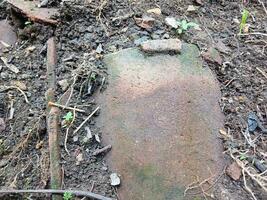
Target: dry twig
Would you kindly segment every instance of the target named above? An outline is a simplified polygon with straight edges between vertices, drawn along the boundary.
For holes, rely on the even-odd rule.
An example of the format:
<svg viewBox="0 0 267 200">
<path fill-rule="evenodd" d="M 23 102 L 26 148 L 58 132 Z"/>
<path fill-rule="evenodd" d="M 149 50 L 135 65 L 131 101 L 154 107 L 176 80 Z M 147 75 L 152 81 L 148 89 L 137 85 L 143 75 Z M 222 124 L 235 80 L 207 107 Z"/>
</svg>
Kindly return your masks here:
<svg viewBox="0 0 267 200">
<path fill-rule="evenodd" d="M 253 168 L 248 166 L 243 162 L 235 156 L 233 154 L 231 150 L 230 151 L 230 155 L 232 158 L 232 159 L 236 161 L 236 162 L 242 170 L 243 175 L 244 185 L 246 189 L 252 196 L 254 200 L 257 200 L 254 193 L 253 192 L 247 185 L 246 176 L 247 174 L 251 179 L 251 180 L 255 181 L 266 193 L 267 191 L 267 177 L 263 175 L 266 174 L 266 171 L 260 174 L 256 173 L 257 172 L 252 172 L 253 170 Z"/>
<path fill-rule="evenodd" d="M 199 188 L 201 189 L 203 194 L 205 194 L 203 189 L 202 185 L 206 183 L 212 179 L 214 175 L 212 175 L 212 176 L 208 178 L 203 180 L 203 181 L 200 182 L 199 177 L 197 177 L 197 181 L 193 182 L 187 186 L 184 192 L 184 196 L 186 196 L 188 191 L 191 190 L 198 188 Z"/>
<path fill-rule="evenodd" d="M 260 0 L 257 1 L 262 5 L 263 9 L 264 10 L 266 15 L 267 15 L 267 10 L 265 4 L 265 3 Z"/>
<path fill-rule="evenodd" d="M 95 152 L 94 150 L 93 156 L 96 156 L 100 154 L 111 150 L 112 146 L 110 145 L 108 145 L 100 149 L 97 149 Z"/>
<path fill-rule="evenodd" d="M 24 97 L 26 103 L 29 104 L 30 104 L 26 94 L 25 95 L 24 91 L 22 91 L 19 87 L 15 86 L 3 86 L 3 88 L 1 88 L 0 92 L 2 92 L 8 90 L 15 89 L 19 91 Z"/>
<path fill-rule="evenodd" d="M 88 120 L 101 108 L 98 106 L 85 120 L 81 123 L 79 127 L 78 126 L 74 132 L 74 134 L 76 134 Z"/>
<path fill-rule="evenodd" d="M 267 80 L 267 75 L 264 71 L 257 67 L 256 68 Z"/>
<path fill-rule="evenodd" d="M 191 194 L 188 194 L 192 196 L 201 194 L 201 193 L 209 196 L 206 191 L 207 191 L 214 187 L 217 182 L 218 182 L 225 172 L 225 167 L 222 172 L 213 182 L 209 187 L 204 190 L 205 189 L 201 186 L 204 184 L 208 182 L 212 177 L 212 176 L 206 179 L 201 182 L 200 182 L 198 177 L 197 176 L 197 181 L 194 182 L 188 185 L 184 192 L 184 196 L 188 195 L 187 194 L 187 191 L 198 188 L 201 188 L 201 192 L 189 193 Z"/>
<path fill-rule="evenodd" d="M 13 194 L 30 193 L 38 193 L 55 194 L 59 194 L 70 193 L 76 196 L 82 196 L 98 200 L 112 200 L 111 198 L 105 197 L 91 192 L 75 190 L 62 190 L 44 189 L 38 189 L 36 190 L 0 190 L 0 194 Z"/>
<path fill-rule="evenodd" d="M 256 35 L 267 36 L 267 33 L 256 32 L 252 32 L 250 33 L 243 33 L 238 35 L 243 36 Z"/>
<path fill-rule="evenodd" d="M 98 10 L 98 14 L 97 18 L 100 23 L 102 26 L 107 36 L 109 36 L 109 32 L 108 32 L 106 27 L 103 23 L 101 15 L 102 15 L 102 11 L 107 4 L 109 2 L 106 0 L 101 0 L 100 6 L 95 10 Z"/>
<path fill-rule="evenodd" d="M 48 106 L 53 106 L 58 107 L 64 109 L 71 110 L 75 112 L 78 112 L 85 113 L 85 110 L 83 110 L 79 109 L 66 106 L 56 103 L 50 102 L 48 102 Z"/>
</svg>

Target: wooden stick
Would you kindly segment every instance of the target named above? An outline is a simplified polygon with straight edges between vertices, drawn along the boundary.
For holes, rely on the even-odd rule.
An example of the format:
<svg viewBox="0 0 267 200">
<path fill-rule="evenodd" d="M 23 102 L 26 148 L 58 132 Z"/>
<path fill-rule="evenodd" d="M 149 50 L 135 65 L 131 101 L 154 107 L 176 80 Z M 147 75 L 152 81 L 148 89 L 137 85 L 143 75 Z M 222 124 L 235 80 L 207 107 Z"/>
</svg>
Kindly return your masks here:
<svg viewBox="0 0 267 200">
<path fill-rule="evenodd" d="M 61 190 L 43 189 L 38 189 L 34 190 L 0 190 L 0 194 L 13 194 L 30 193 L 38 193 L 55 194 L 59 194 L 70 193 L 76 196 L 81 196 L 95 199 L 100 200 L 112 200 L 111 198 L 105 197 L 91 192 L 75 190 Z"/>
<path fill-rule="evenodd" d="M 95 156 L 99 155 L 100 154 L 111 150 L 112 146 L 110 145 L 108 145 L 100 149 L 98 149 L 95 151 L 94 151 L 92 155 Z"/>
<path fill-rule="evenodd" d="M 81 123 L 79 127 L 78 126 L 74 132 L 74 134 L 76 134 L 88 120 L 101 108 L 98 106 L 85 120 Z"/>
<path fill-rule="evenodd" d="M 56 79 L 55 71 L 57 62 L 56 55 L 56 47 L 55 38 L 50 38 L 47 43 L 47 77 L 48 89 L 46 94 L 47 104 L 47 127 L 49 138 L 49 142 L 50 164 L 50 179 L 51 179 L 50 183 L 52 189 L 61 189 L 62 179 L 61 169 L 60 164 L 60 158 L 59 135 L 59 115 L 60 111 L 58 107 L 49 107 L 49 101 L 55 101 Z M 54 200 L 62 200 L 62 197 L 58 195 L 53 195 L 52 198 Z"/>
<path fill-rule="evenodd" d="M 85 113 L 85 110 L 83 110 L 79 109 L 66 106 L 56 103 L 50 102 L 48 102 L 48 106 L 53 106 L 58 107 L 64 109 L 71 110 L 77 112 Z"/>
</svg>

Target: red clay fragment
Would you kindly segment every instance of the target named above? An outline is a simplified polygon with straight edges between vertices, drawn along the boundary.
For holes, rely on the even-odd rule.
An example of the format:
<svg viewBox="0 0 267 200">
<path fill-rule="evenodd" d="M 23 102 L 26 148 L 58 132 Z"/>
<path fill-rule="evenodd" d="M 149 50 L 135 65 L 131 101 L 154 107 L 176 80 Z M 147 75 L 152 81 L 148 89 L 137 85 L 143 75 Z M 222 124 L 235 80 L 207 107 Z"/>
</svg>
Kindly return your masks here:
<svg viewBox="0 0 267 200">
<path fill-rule="evenodd" d="M 241 170 L 239 166 L 236 162 L 233 162 L 232 164 L 227 167 L 226 171 L 227 175 L 231 177 L 232 179 L 236 181 L 239 180 L 240 176 L 241 178 Z"/>
<path fill-rule="evenodd" d="M 141 50 L 145 52 L 154 53 L 168 52 L 170 51 L 178 53 L 181 51 L 182 45 L 181 41 L 178 39 L 166 39 L 162 40 L 152 40 L 146 41 L 141 44 Z"/>
<path fill-rule="evenodd" d="M 39 1 L 34 1 L 16 0 L 7 0 L 7 2 L 11 4 L 14 9 L 18 12 L 21 13 L 27 17 L 32 21 L 46 24 L 50 24 L 54 25 L 57 24 L 57 20 L 51 19 L 52 16 L 58 13 L 58 9 L 52 8 L 38 8 L 38 5 Z"/>
</svg>

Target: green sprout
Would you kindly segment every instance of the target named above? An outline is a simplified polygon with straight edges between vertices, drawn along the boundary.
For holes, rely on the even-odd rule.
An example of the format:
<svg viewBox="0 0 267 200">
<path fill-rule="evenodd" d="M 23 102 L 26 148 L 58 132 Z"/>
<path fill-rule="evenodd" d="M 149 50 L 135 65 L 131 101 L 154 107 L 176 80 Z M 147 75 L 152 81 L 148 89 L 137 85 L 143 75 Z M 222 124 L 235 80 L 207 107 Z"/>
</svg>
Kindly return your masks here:
<svg viewBox="0 0 267 200">
<path fill-rule="evenodd" d="M 246 26 L 247 20 L 249 16 L 249 11 L 245 9 L 244 9 L 242 13 L 242 19 L 240 25 L 240 29 L 239 33 L 241 34 Z"/>
<path fill-rule="evenodd" d="M 64 114 L 63 120 L 64 119 L 62 124 L 63 126 L 64 127 L 65 127 L 71 124 L 73 119 L 73 115 L 72 112 L 68 112 L 65 116 Z"/>
<path fill-rule="evenodd" d="M 73 113 L 71 112 L 69 112 L 62 118 L 66 121 L 64 122 L 70 123 L 73 119 Z"/>
<path fill-rule="evenodd" d="M 199 26 L 199 25 L 193 22 L 188 22 L 185 20 L 181 20 L 183 21 L 177 21 L 177 25 L 180 27 L 177 29 L 177 33 L 180 34 L 184 33 L 185 32 L 189 29 L 191 28 L 195 28 Z"/>
<path fill-rule="evenodd" d="M 96 76 L 97 74 L 93 72 L 90 76 L 90 80 L 93 81 L 95 81 L 96 80 Z"/>
<path fill-rule="evenodd" d="M 63 196 L 63 199 L 66 200 L 71 200 L 72 198 L 72 193 L 70 192 L 65 192 Z"/>
<path fill-rule="evenodd" d="M 241 162 L 242 160 L 246 160 L 247 158 L 248 157 L 244 154 L 241 154 L 240 157 Z"/>
</svg>

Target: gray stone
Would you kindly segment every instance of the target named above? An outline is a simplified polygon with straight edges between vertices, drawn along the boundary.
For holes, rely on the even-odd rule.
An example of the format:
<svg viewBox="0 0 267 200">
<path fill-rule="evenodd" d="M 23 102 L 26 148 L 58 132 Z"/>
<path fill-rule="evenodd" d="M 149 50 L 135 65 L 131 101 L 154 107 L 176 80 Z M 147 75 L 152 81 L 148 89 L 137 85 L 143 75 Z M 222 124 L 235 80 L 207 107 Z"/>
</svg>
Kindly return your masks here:
<svg viewBox="0 0 267 200">
<path fill-rule="evenodd" d="M 118 173 L 112 173 L 110 176 L 111 184 L 112 186 L 116 186 L 120 185 L 120 179 L 118 175 L 116 174 Z"/>
</svg>

